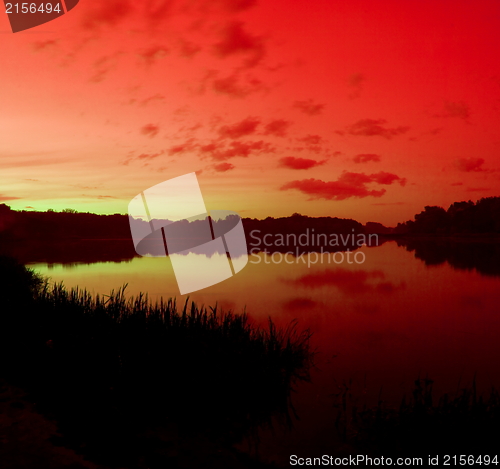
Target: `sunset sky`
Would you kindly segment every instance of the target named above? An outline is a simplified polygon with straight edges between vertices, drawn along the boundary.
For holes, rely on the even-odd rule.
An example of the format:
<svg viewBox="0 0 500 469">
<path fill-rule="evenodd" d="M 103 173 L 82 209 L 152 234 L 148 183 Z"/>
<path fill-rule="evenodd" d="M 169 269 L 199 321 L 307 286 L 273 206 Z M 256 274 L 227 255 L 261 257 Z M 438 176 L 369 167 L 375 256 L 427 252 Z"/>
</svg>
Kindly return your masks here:
<svg viewBox="0 0 500 469">
<path fill-rule="evenodd" d="M 0 14 L 0 100 L 1 106 L 0 201 L 16 209 L 57 210 L 68 208 L 99 213 L 126 213 L 129 201 L 143 190 L 167 179 L 197 171 L 207 208 L 232 210 L 244 217 L 288 216 L 295 212 L 313 216 L 335 216 L 392 225 L 411 218 L 427 204 L 448 207 L 449 203 L 500 194 L 500 1 L 440 1 L 226 0 L 82 0 L 71 12 L 42 26 L 12 34 L 6 14 Z"/>
</svg>

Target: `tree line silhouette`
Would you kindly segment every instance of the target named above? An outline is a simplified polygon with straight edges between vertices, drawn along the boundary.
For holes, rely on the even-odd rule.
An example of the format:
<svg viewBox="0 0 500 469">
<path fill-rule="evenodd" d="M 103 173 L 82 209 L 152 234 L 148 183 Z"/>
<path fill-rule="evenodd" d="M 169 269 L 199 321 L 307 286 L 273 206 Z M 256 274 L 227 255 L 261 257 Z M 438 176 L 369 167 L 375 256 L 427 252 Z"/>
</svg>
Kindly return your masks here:
<svg viewBox="0 0 500 469">
<path fill-rule="evenodd" d="M 78 212 L 72 209 L 66 209 L 60 212 L 49 210 L 45 212 L 29 211 L 15 211 L 5 204 L 0 204 L 0 240 L 8 240 L 41 239 L 45 240 L 96 239 L 130 239 L 131 237 L 128 215 L 117 214 L 109 215 L 102 215 Z M 262 234 L 271 233 L 303 233 L 306 228 L 313 229 L 318 233 L 364 233 L 363 224 L 351 219 L 343 219 L 335 217 L 310 217 L 296 213 L 291 216 L 278 218 L 268 217 L 262 220 L 251 218 L 244 218 L 243 221 L 246 233 L 258 229 Z"/>
<path fill-rule="evenodd" d="M 23 262 L 50 262 L 63 263 L 131 260 L 137 255 L 132 240 L 128 215 L 119 214 L 105 215 L 78 212 L 72 209 L 66 209 L 60 212 L 49 210 L 45 212 L 12 210 L 7 204 L 0 204 L 0 253 L 11 255 Z M 249 247 L 255 246 L 257 237 L 262 241 L 266 235 L 282 234 L 299 236 L 308 230 L 309 234 L 343 234 L 376 233 L 383 236 L 376 241 L 378 246 L 394 235 L 413 236 L 429 235 L 446 236 L 476 234 L 500 234 L 500 197 L 487 197 L 476 202 L 470 201 L 454 202 L 447 210 L 438 206 L 427 206 L 411 220 L 399 224 L 394 228 L 389 228 L 379 223 L 369 222 L 364 225 L 352 219 L 343 219 L 335 217 L 311 217 L 295 213 L 289 217 L 257 219 L 253 218 L 242 219 Z M 352 236 L 350 245 L 324 247 L 325 252 L 358 248 Z M 270 252 L 290 250 L 290 246 L 268 246 L 261 241 L 260 246 Z M 298 246 L 300 252 L 319 251 L 319 245 Z M 164 250 L 163 238 L 155 234 L 151 234 L 158 237 L 159 249 Z M 136 220 L 137 223 L 147 224 L 147 221 Z"/>
<path fill-rule="evenodd" d="M 136 256 L 131 234 L 130 220 L 128 215 L 119 214 L 105 215 L 78 212 L 72 209 L 66 209 L 60 212 L 49 210 L 45 212 L 12 210 L 7 204 L 0 204 L 0 253 L 8 254 L 24 262 L 80 262 L 117 261 L 129 260 Z M 242 219 L 248 243 L 253 232 L 252 241 L 258 238 L 263 239 L 266 234 L 294 234 L 298 236 L 307 230 L 311 233 L 333 233 L 351 235 L 365 232 L 363 225 L 355 220 L 332 217 L 310 217 L 296 213 L 291 216 L 278 218 L 268 217 L 263 220 L 248 218 Z M 189 221 L 184 220 L 168 225 L 167 231 L 181 231 L 176 237 L 184 239 L 185 249 L 199 244 L 203 241 L 197 237 L 204 220 Z M 161 233 L 153 232 L 145 241 L 157 255 L 165 250 Z M 214 228 L 218 225 L 229 229 L 234 226 L 234 220 L 229 218 L 225 220 L 211 221 Z M 271 251 L 278 250 L 289 251 L 289 246 L 275 246 L 266 248 Z M 150 223 L 144 220 L 132 219 L 132 223 L 149 227 Z M 358 248 L 353 242 L 352 246 L 345 246 L 329 249 L 333 251 Z M 316 246 L 301 246 L 300 250 L 306 252 L 320 249 Z"/>
<path fill-rule="evenodd" d="M 447 210 L 439 206 L 425 206 L 423 211 L 415 215 L 414 220 L 409 220 L 403 223 L 398 223 L 393 232 L 397 234 L 450 234 L 495 233 L 500 233 L 500 197 L 488 197 L 481 199 L 475 203 L 472 201 L 453 202 Z"/>
</svg>

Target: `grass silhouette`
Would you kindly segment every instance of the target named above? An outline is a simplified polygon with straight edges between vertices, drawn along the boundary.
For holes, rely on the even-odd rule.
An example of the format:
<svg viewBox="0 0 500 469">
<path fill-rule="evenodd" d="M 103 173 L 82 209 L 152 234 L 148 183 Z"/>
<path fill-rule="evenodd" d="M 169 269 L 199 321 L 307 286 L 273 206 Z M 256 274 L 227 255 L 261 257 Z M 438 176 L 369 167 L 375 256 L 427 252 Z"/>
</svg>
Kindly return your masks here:
<svg viewBox="0 0 500 469">
<path fill-rule="evenodd" d="M 58 443 L 77 449 L 98 462 L 129 467 L 145 457 L 167 463 L 161 451 L 172 433 L 190 438 L 205 435 L 223 445 L 230 445 L 275 420 L 290 424 L 293 412 L 291 394 L 296 381 L 308 380 L 312 356 L 309 345 L 310 332 L 298 332 L 296 321 L 280 330 L 270 321 L 266 329 L 252 326 L 247 315 L 221 311 L 216 307 L 201 307 L 188 300 L 179 308 L 175 299 L 152 303 L 146 294 L 127 298 L 124 286 L 108 295 L 92 295 L 84 289 L 67 289 L 61 284 L 51 285 L 31 271 L 9 259 L 1 258 L 0 263 L 1 298 L 6 298 L 0 314 L 0 363 L 3 375 L 12 383 L 26 390 L 40 412 L 56 421 L 62 436 Z"/>
<path fill-rule="evenodd" d="M 416 379 L 410 399 L 403 398 L 399 408 L 388 406 L 380 399 L 377 406 L 370 408 L 357 406 L 355 395 L 347 382 L 336 396 L 337 419 L 336 426 L 344 441 L 361 453 L 390 456 L 415 456 L 467 454 L 478 455 L 495 455 L 500 439 L 500 393 L 493 387 L 488 395 L 477 395 L 475 378 L 470 386 L 463 388 L 454 395 L 446 394 L 437 399 L 433 391 L 433 379 Z"/>
</svg>

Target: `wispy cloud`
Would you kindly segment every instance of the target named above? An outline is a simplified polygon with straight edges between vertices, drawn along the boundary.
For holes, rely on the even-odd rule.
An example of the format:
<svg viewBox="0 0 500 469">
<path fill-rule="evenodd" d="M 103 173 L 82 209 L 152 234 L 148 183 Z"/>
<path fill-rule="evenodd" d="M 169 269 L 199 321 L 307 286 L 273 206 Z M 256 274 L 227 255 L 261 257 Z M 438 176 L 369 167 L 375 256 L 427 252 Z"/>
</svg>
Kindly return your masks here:
<svg viewBox="0 0 500 469">
<path fill-rule="evenodd" d="M 154 45 L 156 46 L 151 46 L 145 49 L 138 52 L 139 57 L 140 57 L 148 67 L 154 64 L 159 60 L 167 56 L 169 50 L 165 46 L 159 45 Z"/>
<path fill-rule="evenodd" d="M 210 156 L 212 159 L 221 161 L 236 157 L 248 157 L 253 154 L 270 153 L 274 153 L 275 149 L 268 142 L 260 141 L 238 141 L 233 141 L 228 145 L 221 143 L 214 142 L 204 145 L 200 145 L 198 148 L 201 156 Z"/>
<path fill-rule="evenodd" d="M 222 162 L 224 163 L 221 163 L 213 165 L 213 168 L 218 172 L 225 172 L 233 169 L 236 167 L 232 164 L 227 162 Z"/>
<path fill-rule="evenodd" d="M 480 172 L 487 171 L 483 167 L 485 161 L 483 158 L 473 157 L 468 158 L 460 158 L 455 161 L 455 165 L 460 171 L 467 172 Z"/>
<path fill-rule="evenodd" d="M 312 116 L 321 114 L 326 105 L 322 104 L 316 103 L 311 99 L 307 100 L 299 101 L 294 101 L 293 107 L 298 109 L 304 113 Z"/>
<path fill-rule="evenodd" d="M 392 137 L 406 133 L 411 128 L 407 126 L 388 127 L 384 125 L 388 122 L 383 119 L 367 119 L 362 119 L 346 127 L 344 131 L 336 131 L 337 134 L 341 135 L 348 134 L 356 136 L 365 136 L 369 137 L 374 136 L 380 136 L 389 139 L 394 138 Z"/>
<path fill-rule="evenodd" d="M 152 124 L 147 124 L 142 127 L 141 126 L 140 132 L 144 135 L 151 137 L 155 137 L 158 133 L 160 129 L 158 125 Z"/>
<path fill-rule="evenodd" d="M 433 115 L 434 117 L 445 118 L 458 118 L 468 122 L 470 115 L 470 108 L 468 104 L 462 101 L 453 102 L 451 101 L 445 101 L 443 105 L 443 110 Z"/>
<path fill-rule="evenodd" d="M 247 117 L 247 118 L 243 120 L 232 125 L 225 125 L 220 127 L 218 131 L 219 135 L 223 138 L 227 138 L 236 139 L 255 133 L 256 130 L 260 123 L 260 119 L 255 118 L 251 117 Z"/>
<path fill-rule="evenodd" d="M 381 162 L 381 156 L 376 154 L 359 154 L 354 157 L 353 156 L 353 161 L 356 163 Z"/>
<path fill-rule="evenodd" d="M 349 94 L 349 98 L 352 99 L 358 98 L 360 96 L 364 83 L 366 79 L 365 75 L 361 73 L 355 73 L 348 78 L 347 82 L 352 91 Z"/>
</svg>

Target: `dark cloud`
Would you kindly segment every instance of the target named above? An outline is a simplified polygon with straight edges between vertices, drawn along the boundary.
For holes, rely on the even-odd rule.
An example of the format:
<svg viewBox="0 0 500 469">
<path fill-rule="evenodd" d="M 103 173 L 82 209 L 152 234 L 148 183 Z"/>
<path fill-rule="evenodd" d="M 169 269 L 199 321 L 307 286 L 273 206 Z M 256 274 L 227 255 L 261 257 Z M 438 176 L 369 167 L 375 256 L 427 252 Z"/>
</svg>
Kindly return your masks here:
<svg viewBox="0 0 500 469">
<path fill-rule="evenodd" d="M 145 17 L 149 22 L 152 26 L 153 25 L 160 22 L 166 18 L 171 17 L 174 4 L 176 3 L 176 0 L 150 0 L 146 2 L 141 2 L 140 4 L 143 9 Z"/>
<path fill-rule="evenodd" d="M 189 41 L 182 39 L 179 42 L 179 47 L 180 55 L 187 58 L 190 58 L 194 56 L 200 51 L 201 51 L 201 46 L 198 45 L 190 41 Z"/>
<path fill-rule="evenodd" d="M 362 84 L 366 79 L 366 77 L 361 73 L 355 73 L 348 78 L 348 82 L 349 86 L 356 87 L 358 87 L 362 85 Z"/>
<path fill-rule="evenodd" d="M 185 153 L 185 152 L 194 150 L 196 147 L 195 143 L 194 145 L 192 138 L 186 142 L 179 144 L 173 146 L 168 149 L 168 156 L 172 156 L 176 154 L 180 154 Z"/>
<path fill-rule="evenodd" d="M 245 31 L 242 22 L 234 21 L 226 25 L 226 26 L 222 32 L 222 38 L 220 42 L 216 43 L 214 47 L 217 55 L 220 57 L 225 57 L 238 54 L 244 54 L 250 56 L 246 62 L 246 66 L 251 67 L 255 66 L 263 57 L 265 53 L 263 39 L 260 37 L 254 36 Z"/>
<path fill-rule="evenodd" d="M 461 101 L 457 102 L 445 101 L 443 107 L 443 111 L 440 113 L 434 114 L 434 117 L 451 118 L 459 118 L 467 121 L 470 116 L 470 108 L 465 102 Z"/>
<path fill-rule="evenodd" d="M 207 144 L 203 145 L 200 145 L 199 149 L 200 153 L 205 154 L 205 153 L 212 154 L 218 151 L 220 147 L 221 146 L 217 143 L 212 142 L 212 143 Z"/>
<path fill-rule="evenodd" d="M 259 119 L 251 117 L 247 117 L 247 118 L 239 122 L 232 125 L 225 125 L 219 128 L 218 132 L 221 138 L 227 138 L 236 139 L 240 138 L 244 136 L 253 134 L 256 130 L 260 123 Z"/>
<path fill-rule="evenodd" d="M 357 136 L 380 136 L 389 139 L 393 137 L 407 132 L 411 128 L 407 126 L 399 126 L 394 128 L 390 128 L 383 126 L 388 122 L 383 119 L 362 119 L 347 127 L 345 131 L 337 131 L 336 133 L 343 135 L 346 133 Z"/>
<path fill-rule="evenodd" d="M 197 123 L 187 127 L 183 127 L 179 130 L 181 131 L 185 131 L 189 133 L 192 133 L 199 129 L 203 127 L 203 124 L 199 122 Z"/>
<path fill-rule="evenodd" d="M 234 97 L 242 98 L 249 94 L 249 90 L 241 86 L 239 79 L 236 75 L 231 75 L 224 78 L 215 79 L 212 84 L 214 91 Z"/>
<path fill-rule="evenodd" d="M 340 180 L 347 183 L 357 185 L 366 184 L 372 182 L 383 185 L 389 185 L 395 182 L 399 182 L 401 186 L 404 186 L 407 182 L 405 178 L 401 178 L 395 174 L 384 172 L 383 171 L 369 175 L 367 175 L 364 173 L 360 173 L 350 172 L 344 171 L 339 179 Z"/>
<path fill-rule="evenodd" d="M 401 186 L 405 186 L 407 182 L 407 178 L 402 178 L 394 174 L 385 172 L 381 172 L 374 174 L 370 175 L 371 180 L 379 184 L 389 185 L 397 181 Z"/>
<path fill-rule="evenodd" d="M 486 170 L 482 167 L 485 162 L 486 161 L 482 158 L 469 157 L 471 158 L 462 158 L 455 161 L 455 165 L 460 171 L 467 172 L 482 172 Z"/>
<path fill-rule="evenodd" d="M 163 154 L 164 153 L 162 150 L 161 152 L 153 153 L 142 153 L 138 155 L 135 159 L 145 160 L 146 159 L 154 159 Z"/>
<path fill-rule="evenodd" d="M 226 95 L 233 98 L 242 98 L 248 96 L 249 94 L 264 90 L 265 87 L 261 80 L 250 76 L 243 77 L 238 73 L 234 73 L 226 77 L 213 79 L 212 87 L 215 92 Z"/>
<path fill-rule="evenodd" d="M 238 156 L 247 157 L 253 153 L 257 153 L 259 154 L 264 152 L 269 153 L 274 152 L 274 148 L 268 143 L 263 141 L 247 142 L 233 141 L 235 142 L 231 142 L 230 147 L 218 154 L 215 154 L 214 157 L 216 159 L 222 160 Z"/>
<path fill-rule="evenodd" d="M 367 185 L 371 183 L 382 185 L 389 185 L 396 182 L 403 186 L 406 184 L 406 179 L 400 177 L 394 174 L 383 172 L 367 175 L 363 173 L 345 172 L 335 181 L 325 181 L 317 179 L 305 179 L 292 181 L 283 185 L 279 190 L 297 189 L 303 193 L 311 196 L 311 200 L 317 199 L 336 200 L 344 200 L 353 197 L 361 198 L 368 197 L 380 197 L 387 193 L 385 189 L 376 190 L 367 188 Z"/>
<path fill-rule="evenodd" d="M 324 104 L 315 104 L 313 100 L 309 99 L 310 100 L 300 101 L 295 101 L 293 105 L 293 107 L 297 108 L 298 109 L 304 113 L 312 116 L 313 115 L 319 115 L 323 110 L 325 106 Z"/>
<path fill-rule="evenodd" d="M 363 185 L 356 185 L 345 183 L 341 181 L 335 181 L 327 182 L 316 179 L 307 179 L 303 180 L 298 180 L 287 183 L 280 188 L 281 190 L 296 189 L 306 194 L 311 196 L 311 199 L 342 200 L 353 197 L 357 197 L 361 198 L 371 196 L 376 197 L 380 197 L 384 195 L 386 191 L 385 189 L 378 190 L 369 190 Z"/>
<path fill-rule="evenodd" d="M 253 141 L 249 142 L 233 141 L 228 145 L 222 142 L 214 142 L 204 145 L 199 145 L 199 151 L 202 156 L 209 156 L 215 160 L 221 161 L 236 157 L 247 157 L 253 154 L 272 153 L 276 150 L 269 143 L 262 141 Z"/>
<path fill-rule="evenodd" d="M 235 13 L 249 9 L 257 4 L 257 0 L 219 0 L 221 5 L 226 11 Z"/>
<path fill-rule="evenodd" d="M 322 165 L 326 162 L 326 160 L 318 161 L 311 159 L 292 157 L 284 157 L 279 160 L 280 166 L 285 167 L 296 170 L 307 169 Z"/>
<path fill-rule="evenodd" d="M 319 135 L 314 135 L 310 134 L 304 137 L 296 139 L 309 145 L 320 145 L 318 144 L 322 143 L 322 137 Z"/>
<path fill-rule="evenodd" d="M 376 154 L 357 154 L 352 160 L 356 163 L 366 163 L 371 161 L 374 162 L 380 162 L 381 160 L 381 156 Z"/>
<path fill-rule="evenodd" d="M 140 105 L 143 106 L 145 106 L 153 103 L 157 103 L 164 102 L 166 98 L 162 95 L 157 93 L 157 94 L 151 96 L 140 101 Z"/>
<path fill-rule="evenodd" d="M 320 135 L 313 134 L 309 134 L 304 137 L 298 138 L 296 140 L 305 144 L 306 146 L 294 147 L 290 150 L 298 152 L 304 151 L 313 152 L 317 154 L 324 152 L 325 156 L 332 156 L 328 150 L 321 145 L 324 141 Z"/>
<path fill-rule="evenodd" d="M 164 151 L 162 151 L 154 153 L 142 153 L 136 156 L 135 152 L 131 151 L 130 153 L 129 151 L 128 157 L 124 160 L 123 165 L 128 166 L 130 162 L 134 160 L 138 160 L 142 161 L 155 159 L 156 158 L 164 154 Z"/>
<path fill-rule="evenodd" d="M 86 14 L 83 17 L 82 25 L 84 29 L 95 30 L 105 26 L 113 26 L 117 24 L 129 15 L 133 10 L 133 2 L 129 0 L 108 0 L 104 2 L 91 2 L 85 10 Z"/>
<path fill-rule="evenodd" d="M 362 89 L 363 88 L 363 84 L 366 79 L 365 75 L 361 73 L 355 73 L 349 77 L 347 81 L 349 86 L 354 90 L 349 94 L 349 99 L 354 99 L 359 97 Z"/>
<path fill-rule="evenodd" d="M 461 182 L 454 182 L 456 183 L 451 183 L 451 186 L 461 186 L 464 184 Z"/>
<path fill-rule="evenodd" d="M 16 197 L 8 196 L 1 194 L 0 195 L 0 201 L 5 202 L 3 201 L 17 200 L 21 199 L 20 197 Z"/>
<path fill-rule="evenodd" d="M 116 68 L 117 64 L 117 60 L 121 53 L 119 52 L 114 54 L 107 56 L 102 57 L 96 60 L 93 65 L 94 67 L 94 74 L 90 77 L 90 81 L 94 83 L 99 83 L 105 79 L 109 72 Z"/>
<path fill-rule="evenodd" d="M 138 54 L 140 58 L 144 60 L 147 66 L 153 65 L 157 61 L 165 57 L 169 52 L 167 48 L 163 46 L 157 45 L 156 46 L 152 46 L 146 49 L 139 52 Z"/>
<path fill-rule="evenodd" d="M 265 127 L 264 134 L 267 135 L 273 135 L 277 136 L 282 137 L 286 136 L 287 131 L 292 122 L 287 121 L 283 119 L 277 119 L 268 123 Z"/>
<path fill-rule="evenodd" d="M 236 167 L 232 164 L 227 162 L 222 162 L 224 163 L 221 163 L 213 165 L 213 168 L 218 172 L 225 172 L 233 169 Z"/>
<path fill-rule="evenodd" d="M 158 126 L 154 124 L 147 124 L 142 127 L 141 126 L 140 132 L 144 135 L 146 135 L 152 138 L 153 137 L 157 135 L 159 131 L 159 126 Z"/>
<path fill-rule="evenodd" d="M 55 40 L 46 40 L 44 41 L 35 41 L 32 46 L 34 51 L 42 51 L 46 49 L 50 49 L 55 47 L 59 41 Z"/>
</svg>

